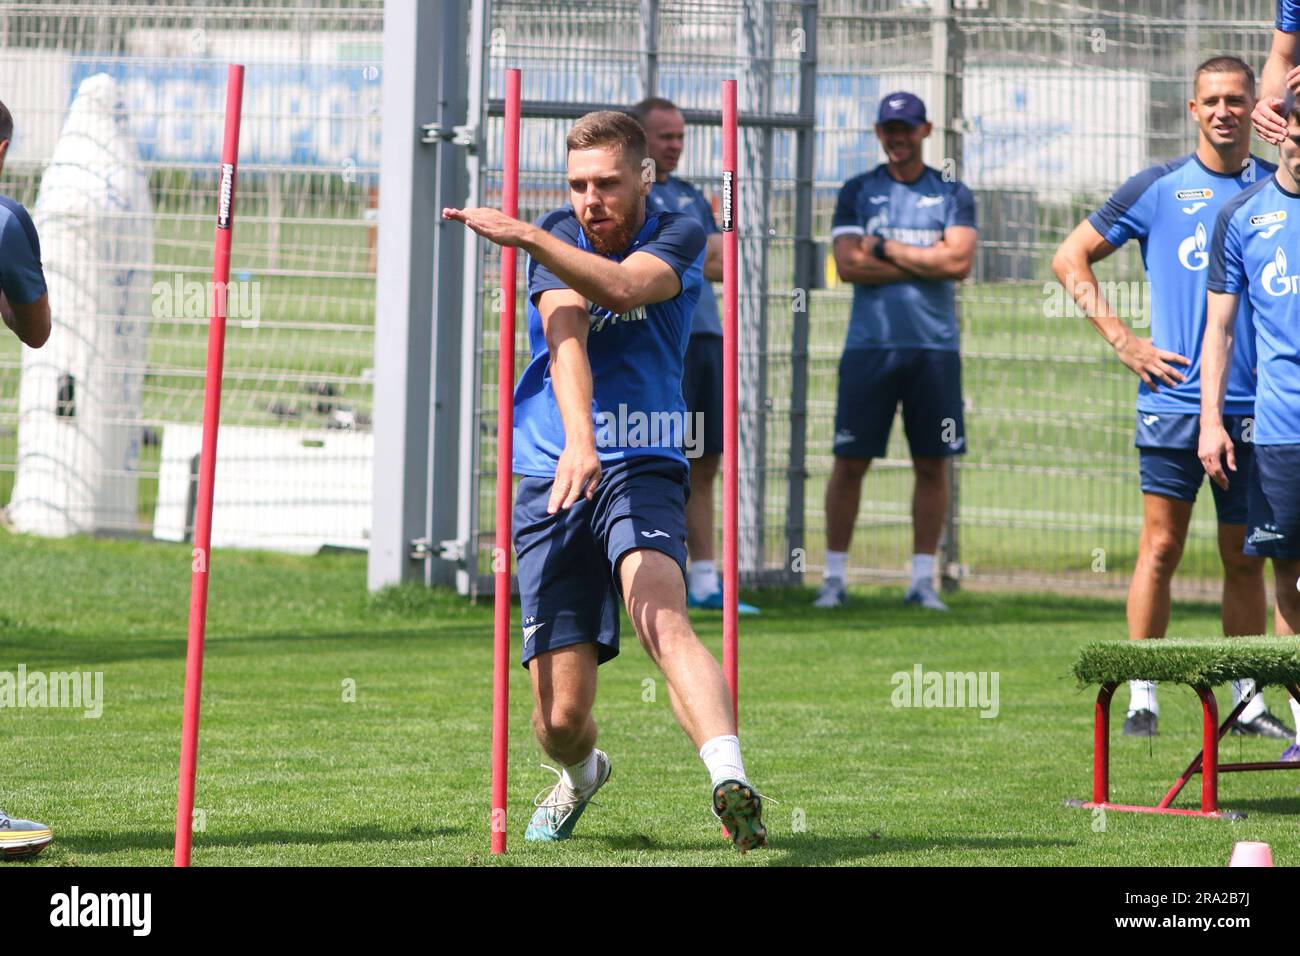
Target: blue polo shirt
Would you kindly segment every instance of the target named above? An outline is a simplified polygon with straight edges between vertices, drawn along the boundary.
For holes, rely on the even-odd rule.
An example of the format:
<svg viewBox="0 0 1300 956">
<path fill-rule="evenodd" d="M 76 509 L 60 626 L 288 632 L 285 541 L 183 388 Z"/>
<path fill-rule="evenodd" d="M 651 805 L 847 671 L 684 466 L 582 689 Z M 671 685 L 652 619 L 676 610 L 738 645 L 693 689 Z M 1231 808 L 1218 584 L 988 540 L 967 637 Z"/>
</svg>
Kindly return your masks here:
<svg viewBox="0 0 1300 956">
<path fill-rule="evenodd" d="M 39 239 L 29 214 L 23 206 L 9 197 L 0 195 L 0 289 L 12 304 L 27 305 L 41 298 L 47 291 L 41 263 Z"/>
<path fill-rule="evenodd" d="M 832 236 L 882 236 L 916 246 L 931 246 L 940 240 L 948 226 L 976 226 L 973 193 L 961 182 L 945 180 L 937 170 L 927 166 L 917 180 L 906 184 L 891 177 L 886 163 L 848 180 L 840 190 L 832 222 Z M 878 285 L 855 284 L 845 349 L 880 348 L 921 348 L 954 351 L 959 349 L 954 280 L 915 279 Z"/>
</svg>

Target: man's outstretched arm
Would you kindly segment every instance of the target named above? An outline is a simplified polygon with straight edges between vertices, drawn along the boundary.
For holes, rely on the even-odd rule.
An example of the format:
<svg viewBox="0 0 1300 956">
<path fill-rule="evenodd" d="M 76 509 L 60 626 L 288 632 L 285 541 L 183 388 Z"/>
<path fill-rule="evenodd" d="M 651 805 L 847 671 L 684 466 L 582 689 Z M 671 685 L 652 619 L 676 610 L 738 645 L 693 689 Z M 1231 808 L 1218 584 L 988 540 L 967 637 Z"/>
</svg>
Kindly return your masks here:
<svg viewBox="0 0 1300 956">
<path fill-rule="evenodd" d="M 520 247 L 574 291 L 594 303 L 618 314 L 624 314 L 641 306 L 674 298 L 681 290 L 680 280 L 672 266 L 653 254 L 637 252 L 621 263 L 584 251 L 537 227 L 512 218 L 498 210 L 489 208 L 449 209 L 443 209 L 443 218 L 461 222 L 480 235 L 499 245 Z"/>
</svg>

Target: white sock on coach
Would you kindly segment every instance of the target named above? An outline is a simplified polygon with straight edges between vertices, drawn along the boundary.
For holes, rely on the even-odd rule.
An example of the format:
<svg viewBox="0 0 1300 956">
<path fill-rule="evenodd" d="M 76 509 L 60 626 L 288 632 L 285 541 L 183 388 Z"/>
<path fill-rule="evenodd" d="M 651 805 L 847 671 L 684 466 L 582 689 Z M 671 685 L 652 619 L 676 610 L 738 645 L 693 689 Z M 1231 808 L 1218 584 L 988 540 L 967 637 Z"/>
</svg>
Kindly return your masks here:
<svg viewBox="0 0 1300 956">
<path fill-rule="evenodd" d="M 1130 716 L 1140 710 L 1148 710 L 1157 715 L 1159 714 L 1156 692 L 1156 683 L 1152 681 L 1129 680 L 1130 696 L 1130 706 L 1128 714 Z"/>
<path fill-rule="evenodd" d="M 738 737 L 734 735 L 724 735 L 712 738 L 705 742 L 699 753 L 710 775 L 713 788 L 725 780 L 733 779 L 748 783 L 742 761 Z"/>
<path fill-rule="evenodd" d="M 1296 743 L 1300 745 L 1300 705 L 1292 698 L 1288 696 L 1289 702 L 1292 714 L 1293 720 L 1297 727 L 1297 734 Z"/>
<path fill-rule="evenodd" d="M 912 555 L 911 570 L 911 585 L 913 589 L 921 588 L 934 589 L 935 554 L 917 554 Z"/>
<path fill-rule="evenodd" d="M 565 766 L 563 776 L 574 790 L 587 790 L 596 784 L 598 765 L 595 748 L 584 760 L 572 765 Z"/>
<path fill-rule="evenodd" d="M 1252 721 L 1265 712 L 1266 708 L 1262 691 L 1257 693 L 1238 718 L 1238 723 L 1246 723 Z M 1240 703 L 1241 699 L 1255 687 L 1255 682 L 1249 678 L 1232 682 L 1233 700 L 1234 709 Z"/>
<path fill-rule="evenodd" d="M 846 576 L 847 562 L 847 552 L 832 551 L 828 550 L 826 554 L 826 565 L 824 575 L 824 579 L 828 580 L 834 578 L 844 582 Z"/>
<path fill-rule="evenodd" d="M 697 600 L 702 600 L 716 591 L 718 587 L 716 566 L 714 560 L 700 560 L 690 562 L 689 569 L 689 588 L 691 596 Z"/>
</svg>

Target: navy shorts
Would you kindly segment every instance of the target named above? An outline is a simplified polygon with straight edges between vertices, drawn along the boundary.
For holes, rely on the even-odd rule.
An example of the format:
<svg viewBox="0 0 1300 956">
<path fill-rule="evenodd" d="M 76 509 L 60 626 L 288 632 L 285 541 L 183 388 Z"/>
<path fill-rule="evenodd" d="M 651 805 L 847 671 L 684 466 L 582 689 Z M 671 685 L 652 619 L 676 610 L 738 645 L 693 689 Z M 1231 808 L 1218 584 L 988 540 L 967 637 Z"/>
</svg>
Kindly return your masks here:
<svg viewBox="0 0 1300 956">
<path fill-rule="evenodd" d="M 521 662 L 525 667 L 535 655 L 574 644 L 597 643 L 599 664 L 618 655 L 621 590 L 616 573 L 622 556 L 633 550 L 646 547 L 669 554 L 686 574 L 685 502 L 689 493 L 688 466 L 678 461 L 658 456 L 637 456 L 605 466 L 592 501 L 581 497 L 569 510 L 546 514 L 553 478 L 521 477 L 512 514 L 523 631 Z"/>
<path fill-rule="evenodd" d="M 902 402 L 904 427 L 912 458 L 939 458 L 962 454 L 967 450 L 964 429 L 960 355 L 955 351 L 914 348 L 845 350 L 840 362 L 833 451 L 836 456 L 870 459 L 884 456 L 898 404 Z"/>
<path fill-rule="evenodd" d="M 682 391 L 688 413 L 694 417 L 694 434 L 700 445 L 687 455 L 721 455 L 723 447 L 723 338 L 712 334 L 695 334 L 690 337 L 684 363 Z"/>
<path fill-rule="evenodd" d="M 1135 445 L 1139 448 L 1141 491 L 1191 503 L 1195 501 L 1202 483 L 1208 477 L 1198 455 L 1200 414 L 1149 413 L 1138 411 Z M 1224 416 L 1224 424 L 1234 445 L 1237 472 L 1227 471 L 1230 487 L 1226 492 L 1211 480 L 1210 485 L 1215 504 L 1218 521 L 1225 524 L 1245 524 L 1247 520 L 1247 500 L 1256 447 L 1243 437 L 1243 431 L 1252 420 L 1252 416 Z"/>
<path fill-rule="evenodd" d="M 1300 445 L 1256 445 L 1254 467 L 1251 474 L 1247 526 L 1248 531 L 1243 550 L 1245 554 L 1300 561 Z"/>
</svg>

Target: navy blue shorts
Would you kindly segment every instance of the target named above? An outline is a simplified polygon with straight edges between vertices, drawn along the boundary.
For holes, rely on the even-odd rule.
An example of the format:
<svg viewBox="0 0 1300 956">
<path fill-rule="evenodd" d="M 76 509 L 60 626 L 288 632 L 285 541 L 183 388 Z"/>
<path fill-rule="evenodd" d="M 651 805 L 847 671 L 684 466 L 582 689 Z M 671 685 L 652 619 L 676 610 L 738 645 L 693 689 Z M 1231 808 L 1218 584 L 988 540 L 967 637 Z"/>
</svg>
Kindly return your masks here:
<svg viewBox="0 0 1300 956">
<path fill-rule="evenodd" d="M 1258 445 L 1255 450 L 1255 461 L 1251 476 L 1249 494 L 1248 532 L 1243 549 L 1245 554 L 1292 560 L 1300 559 L 1300 445 Z"/>
<path fill-rule="evenodd" d="M 712 334 L 695 334 L 690 337 L 684 363 L 682 391 L 688 413 L 694 417 L 694 434 L 700 443 L 698 448 L 688 451 L 688 457 L 703 455 L 721 455 L 723 447 L 723 338 Z"/>
<path fill-rule="evenodd" d="M 906 348 L 898 349 L 846 349 L 840 362 L 833 452 L 840 457 L 872 459 L 884 456 L 898 404 L 902 402 L 904 426 L 912 458 L 942 458 L 966 453 L 959 352 L 932 349 Z"/>
<path fill-rule="evenodd" d="M 686 557 L 685 503 L 689 492 L 688 468 L 681 462 L 658 456 L 638 456 L 605 466 L 593 500 L 579 499 L 569 510 L 547 515 L 553 478 L 521 477 L 512 518 L 521 604 L 523 638 L 521 662 L 526 667 L 535 655 L 574 644 L 597 643 L 599 664 L 618 655 L 621 590 L 616 572 L 621 558 L 633 549 L 648 548 L 666 553 L 680 565 L 685 581 Z"/>
<path fill-rule="evenodd" d="M 1138 411 L 1135 445 L 1139 448 L 1141 491 L 1191 503 L 1195 501 L 1202 483 L 1208 477 L 1198 455 L 1199 431 L 1199 414 L 1149 413 Z M 1243 431 L 1252 420 L 1252 416 L 1224 416 L 1224 424 L 1234 444 L 1237 472 L 1227 471 L 1230 487 L 1226 492 L 1211 480 L 1210 485 L 1215 504 L 1218 521 L 1225 524 L 1245 524 L 1247 520 L 1247 502 L 1255 445 L 1243 438 Z"/>
</svg>

